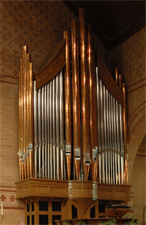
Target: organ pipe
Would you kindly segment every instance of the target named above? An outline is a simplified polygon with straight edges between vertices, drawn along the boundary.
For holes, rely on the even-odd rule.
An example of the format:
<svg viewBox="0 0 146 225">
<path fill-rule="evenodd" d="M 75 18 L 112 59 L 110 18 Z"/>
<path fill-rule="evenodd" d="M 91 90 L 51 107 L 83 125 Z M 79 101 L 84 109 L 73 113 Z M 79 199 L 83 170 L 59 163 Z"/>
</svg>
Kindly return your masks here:
<svg viewBox="0 0 146 225">
<path fill-rule="evenodd" d="M 99 183 L 120 184 L 127 183 L 128 179 L 127 139 L 126 99 L 125 85 L 122 86 L 122 77 L 118 73 L 118 68 L 115 69 L 116 82 L 111 79 L 111 84 L 103 79 L 102 74 L 102 67 L 101 58 L 99 68 L 95 66 L 95 57 L 93 45 L 93 39 L 92 28 L 89 23 L 86 29 L 85 16 L 85 11 L 80 8 L 79 15 L 80 28 L 79 29 L 77 20 L 73 19 L 71 22 L 71 41 L 68 31 L 65 31 L 63 36 L 65 41 L 64 50 L 60 59 L 65 61 L 61 70 L 44 82 L 42 86 L 38 86 L 39 79 L 33 82 L 32 73 L 32 65 L 30 62 L 29 55 L 26 51 L 26 46 L 23 47 L 23 56 L 20 62 L 19 85 L 19 174 L 20 180 L 33 177 L 45 179 L 64 180 L 69 179 L 99 181 Z M 119 97 L 116 98 L 115 93 L 112 88 L 113 81 Z M 70 41 L 71 43 L 71 53 L 70 50 Z M 53 64 L 52 69 L 56 66 Z M 48 70 L 50 74 L 52 70 Z"/>
<path fill-rule="evenodd" d="M 73 147 L 74 151 L 73 156 L 74 154 L 74 161 L 76 176 L 77 180 L 79 180 L 79 176 L 81 160 L 81 145 L 80 132 L 81 134 L 80 125 L 80 99 L 79 80 L 79 42 L 78 31 L 77 22 L 74 18 L 71 22 L 71 38 L 72 56 L 72 93 L 73 111 Z"/>
<path fill-rule="evenodd" d="M 123 105 L 124 103 L 123 108 L 123 116 L 124 132 L 124 141 L 125 157 L 125 163 L 124 176 L 124 180 L 126 184 L 128 181 L 128 161 L 127 146 L 127 123 L 126 110 L 127 112 L 126 105 L 126 94 L 125 85 L 123 82 L 123 88 L 122 86 L 123 92 Z"/>
<path fill-rule="evenodd" d="M 64 32 L 64 37 L 66 41 L 65 52 L 65 56 L 66 64 L 64 77 L 65 95 L 65 131 L 66 149 L 66 154 L 67 168 L 67 172 L 68 178 L 70 181 L 71 171 L 71 98 L 70 81 L 70 49 L 69 32 L 67 31 Z"/>
<path fill-rule="evenodd" d="M 87 36 L 86 34 L 87 32 L 85 20 L 85 11 L 84 9 L 80 9 L 79 11 L 80 31 L 80 53 L 81 73 L 81 107 L 82 135 L 82 142 L 83 160 L 83 164 L 84 170 L 85 180 L 89 180 L 88 179 L 90 164 L 90 145 L 89 138 L 90 134 L 89 125 L 89 79 L 87 63 Z"/>
<path fill-rule="evenodd" d="M 93 44 L 92 29 L 91 24 L 88 24 L 88 59 L 89 77 L 89 90 L 90 108 L 90 142 L 91 152 L 90 150 L 91 158 L 91 168 L 92 180 L 95 181 L 97 180 L 97 160 L 94 159 L 96 154 L 97 140 L 97 115 L 96 96 L 96 89 L 95 82 L 96 84 L 95 75 L 95 57 L 94 53 Z M 93 154 L 95 151 L 95 155 Z"/>
</svg>

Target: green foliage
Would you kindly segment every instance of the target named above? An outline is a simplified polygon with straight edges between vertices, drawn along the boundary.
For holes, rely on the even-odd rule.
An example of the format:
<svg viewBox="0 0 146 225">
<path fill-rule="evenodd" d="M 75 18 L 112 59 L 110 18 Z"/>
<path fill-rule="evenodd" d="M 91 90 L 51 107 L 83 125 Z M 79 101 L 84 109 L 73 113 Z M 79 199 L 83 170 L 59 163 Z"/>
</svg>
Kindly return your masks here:
<svg viewBox="0 0 146 225">
<path fill-rule="evenodd" d="M 68 221 L 63 221 L 63 224 L 70 225 L 72 224 L 67 222 Z"/>
<path fill-rule="evenodd" d="M 140 224 L 137 220 L 136 223 L 134 219 L 130 221 L 129 221 L 123 224 L 126 225 L 140 225 Z"/>
<path fill-rule="evenodd" d="M 84 225 L 88 225 L 83 221 L 81 221 L 77 223 L 77 225 L 81 224 Z"/>
<path fill-rule="evenodd" d="M 116 225 L 116 220 L 112 219 L 114 220 L 111 220 L 99 223 L 98 225 Z"/>
</svg>

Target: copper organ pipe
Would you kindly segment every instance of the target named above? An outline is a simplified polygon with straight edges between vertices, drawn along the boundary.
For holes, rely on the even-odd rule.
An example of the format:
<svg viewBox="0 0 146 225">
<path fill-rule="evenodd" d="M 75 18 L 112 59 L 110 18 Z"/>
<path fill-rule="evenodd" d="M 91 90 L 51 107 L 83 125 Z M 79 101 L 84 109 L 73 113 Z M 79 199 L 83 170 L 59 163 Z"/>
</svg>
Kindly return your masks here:
<svg viewBox="0 0 146 225">
<path fill-rule="evenodd" d="M 118 73 L 119 75 L 118 68 L 115 68 L 115 76 L 116 82 L 118 85 L 118 80 L 119 76 Z"/>
<path fill-rule="evenodd" d="M 27 117 L 26 122 L 26 130 L 27 128 L 26 133 L 26 152 L 27 168 L 27 175 L 29 179 L 30 175 L 30 171 L 29 156 L 29 138 L 30 132 L 29 128 L 30 120 L 29 110 L 30 106 L 29 99 L 29 93 L 30 89 L 29 91 L 30 79 L 30 75 L 29 60 L 29 54 L 26 54 L 26 119 Z"/>
<path fill-rule="evenodd" d="M 22 90 L 21 85 L 21 72 L 19 72 L 19 134 L 18 132 L 19 138 L 19 153 L 18 151 L 19 155 L 18 153 L 19 158 L 18 156 L 19 160 L 19 175 L 21 181 L 22 179 L 22 115 L 21 117 L 22 113 L 20 112 L 22 112 L 21 97 L 21 88 Z"/>
<path fill-rule="evenodd" d="M 37 125 L 38 112 L 37 107 L 38 109 L 37 103 L 38 105 L 38 98 L 37 98 L 38 96 L 36 88 L 36 81 L 34 81 L 34 144 L 35 148 L 34 153 L 34 168 L 35 174 L 34 172 L 34 177 L 37 178 L 37 172 L 38 162 L 37 164 L 38 160 L 37 156 L 38 154 L 38 123 Z"/>
<path fill-rule="evenodd" d="M 126 110 L 127 112 L 126 105 L 126 94 L 125 85 L 123 82 L 123 88 L 122 86 L 123 94 L 123 117 L 124 133 L 124 142 L 125 158 L 125 163 L 124 178 L 124 182 L 127 183 L 128 181 L 128 161 L 127 146 L 127 125 Z"/>
<path fill-rule="evenodd" d="M 77 23 L 75 19 L 74 18 L 71 22 L 71 37 L 72 55 L 72 93 L 73 111 L 73 139 L 74 159 L 75 171 L 77 180 L 79 180 L 79 175 L 81 160 L 81 148 L 80 129 L 80 99 L 79 80 L 79 43 L 78 34 Z"/>
<path fill-rule="evenodd" d="M 66 64 L 64 77 L 65 99 L 65 130 L 66 150 L 66 154 L 67 172 L 68 180 L 70 180 L 71 172 L 71 98 L 70 81 L 70 48 L 69 33 L 68 31 L 64 31 L 64 38 L 66 41 L 65 52 L 65 56 Z"/>
<path fill-rule="evenodd" d="M 87 40 L 86 31 L 85 14 L 85 10 L 83 9 L 79 9 L 79 13 L 80 29 L 80 50 L 81 70 L 81 101 L 82 129 L 82 139 L 83 159 L 83 164 L 84 170 L 85 180 L 89 180 L 88 179 L 90 164 L 90 143 L 89 139 L 90 135 L 90 132 L 89 127 L 90 129 L 89 122 L 89 83 L 87 55 Z"/>
<path fill-rule="evenodd" d="M 20 65 L 20 91 L 21 89 L 20 94 L 20 115 L 21 121 L 20 125 L 21 123 L 21 129 L 20 127 L 21 131 L 20 129 L 21 133 L 20 132 L 21 136 L 21 149 L 20 156 L 22 160 L 21 159 L 22 163 L 21 167 L 22 173 L 22 179 L 24 179 L 24 171 L 23 156 L 23 147 L 24 149 L 23 144 L 24 146 L 23 140 L 24 134 L 24 130 L 23 126 L 24 128 L 23 119 L 23 61 L 21 58 Z"/>
<path fill-rule="evenodd" d="M 23 125 L 24 133 L 23 140 L 24 144 L 23 147 L 23 151 L 24 155 L 23 153 L 24 170 L 24 178 L 27 178 L 27 168 L 26 153 L 26 137 L 27 133 L 25 132 L 27 132 L 26 127 L 27 129 L 26 122 L 27 117 L 26 112 L 26 46 L 23 46 L 23 58 L 22 73 L 23 79 L 22 77 L 23 81 Z"/>
<path fill-rule="evenodd" d="M 91 157 L 91 168 L 92 180 L 95 181 L 97 180 L 97 160 L 95 161 L 94 159 L 96 155 L 97 139 L 97 115 L 96 96 L 96 89 L 95 64 L 95 57 L 93 47 L 92 27 L 91 25 L 92 24 L 88 24 L 88 59 L 89 77 L 89 89 L 90 107 L 90 141 L 91 153 L 90 151 Z M 95 152 L 95 155 L 92 154 Z"/>
<path fill-rule="evenodd" d="M 122 87 L 122 75 L 119 75 L 119 85 L 121 89 Z"/>
</svg>

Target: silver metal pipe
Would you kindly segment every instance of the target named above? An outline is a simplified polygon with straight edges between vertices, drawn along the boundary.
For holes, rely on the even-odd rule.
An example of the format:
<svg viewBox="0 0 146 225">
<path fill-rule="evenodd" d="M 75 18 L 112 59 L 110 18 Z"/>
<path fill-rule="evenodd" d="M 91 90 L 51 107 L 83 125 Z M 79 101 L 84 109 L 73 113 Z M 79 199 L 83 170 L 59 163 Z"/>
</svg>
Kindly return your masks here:
<svg viewBox="0 0 146 225">
<path fill-rule="evenodd" d="M 114 184 L 114 144 L 113 146 L 114 140 L 113 125 L 113 98 L 111 94 L 111 114 L 110 118 L 111 122 L 111 184 Z"/>
<path fill-rule="evenodd" d="M 47 156 L 48 165 L 47 163 L 48 169 L 48 179 L 50 179 L 50 83 L 48 83 L 47 86 L 47 138 L 48 152 L 47 151 L 48 157 Z"/>
<path fill-rule="evenodd" d="M 64 128 L 63 124 L 64 126 L 63 111 L 63 72 L 61 71 L 59 76 L 60 84 L 59 100 L 60 106 L 60 156 L 61 172 L 61 180 L 63 180 L 64 174 Z"/>
<path fill-rule="evenodd" d="M 121 184 L 124 184 L 124 153 L 123 138 L 123 127 L 122 112 L 122 107 L 120 103 L 119 106 L 119 117 L 120 125 L 119 123 L 120 129 L 119 127 L 120 133 L 120 150 L 121 164 Z"/>
<path fill-rule="evenodd" d="M 106 182 L 109 183 L 110 183 L 110 163 L 109 165 L 110 162 L 109 160 L 110 158 L 109 142 L 109 127 L 110 129 L 109 120 L 109 92 L 106 88 L 106 119 L 107 125 L 106 129 L 107 131 L 107 178 Z"/>
<path fill-rule="evenodd" d="M 56 121 L 55 116 L 56 112 L 55 107 L 55 93 L 56 95 L 55 90 L 55 84 L 56 86 L 55 82 L 56 80 L 54 77 L 53 82 L 53 86 L 52 95 L 53 93 L 52 98 L 52 102 L 53 116 L 53 176 L 55 180 L 56 178 L 56 153 L 55 155 L 56 151 L 56 145 L 55 140 L 56 142 L 55 133 L 56 135 L 55 130 L 55 123 Z"/>
<path fill-rule="evenodd" d="M 37 106 L 38 108 L 37 103 L 38 99 L 37 98 L 36 81 L 34 81 L 34 144 L 35 146 L 34 159 L 35 175 L 35 178 L 37 178 L 37 159 L 38 143 L 38 132 L 37 134 L 38 128 L 37 124 L 38 120 L 38 114 L 37 116 L 38 112 L 37 114 L 38 109 Z"/>
<path fill-rule="evenodd" d="M 42 97 L 41 95 L 42 99 L 41 105 L 42 107 L 42 118 L 41 122 L 42 128 L 42 177 L 44 180 L 44 87 L 42 87 Z"/>
<path fill-rule="evenodd" d="M 60 106 L 60 145 L 62 145 L 64 150 L 64 128 L 63 123 L 64 123 L 63 118 L 63 73 L 61 70 L 60 74 L 60 78 L 59 76 L 60 80 L 59 78 L 60 82 L 60 96 L 59 94 L 60 100 L 59 98 Z"/>
<path fill-rule="evenodd" d="M 111 95 L 109 91 L 108 96 L 109 94 L 109 183 L 112 184 L 112 124 L 111 113 L 112 107 L 111 103 L 112 103 L 111 99 Z"/>
<path fill-rule="evenodd" d="M 102 154 L 101 152 L 102 158 L 102 182 L 105 183 L 105 167 L 104 169 L 105 164 L 105 160 L 104 147 L 104 124 L 103 109 L 103 85 L 101 79 L 100 81 L 100 108 L 101 112 L 100 110 L 101 114 L 101 148 Z"/>
<path fill-rule="evenodd" d="M 61 180 L 65 179 L 64 178 L 64 149 L 60 149 L 60 154 L 61 168 Z"/>
<path fill-rule="evenodd" d="M 53 172 L 52 157 L 52 152 L 53 150 L 52 147 L 53 149 L 52 145 L 53 141 L 52 136 L 52 129 L 53 125 L 52 116 L 52 92 L 53 86 L 52 88 L 53 83 L 54 82 L 50 81 L 50 97 L 49 95 L 50 101 L 50 179 L 54 178 L 53 177 Z"/>
<path fill-rule="evenodd" d="M 64 172 L 63 177 L 64 175 L 64 180 L 68 179 L 67 178 L 66 164 L 66 159 L 65 154 L 66 150 L 65 152 L 66 149 L 65 148 L 63 154 L 64 152 L 64 165 L 63 163 L 64 167 Z M 65 146 L 65 139 L 64 141 L 64 148 Z"/>
<path fill-rule="evenodd" d="M 59 180 L 60 174 L 60 158 L 59 151 L 60 153 L 60 148 L 58 145 L 56 148 L 56 163 L 57 161 L 56 168 L 56 176 L 57 180 Z"/>
<path fill-rule="evenodd" d="M 115 180 L 115 184 L 117 184 L 117 139 L 116 124 L 116 102 L 114 96 L 113 99 L 113 107 L 114 115 L 113 113 L 114 119 L 114 163 L 115 167 L 114 174 Z"/>
<path fill-rule="evenodd" d="M 100 184 L 102 179 L 101 168 L 101 137 L 100 122 L 100 88 L 98 72 L 98 67 L 96 67 L 96 82 L 97 90 L 96 88 L 97 92 L 97 116 L 98 132 L 98 144 L 99 160 L 99 182 Z"/>
<path fill-rule="evenodd" d="M 48 171 L 47 170 L 47 165 L 48 167 L 47 163 L 48 165 L 47 161 L 48 163 L 47 158 L 47 85 L 45 85 L 44 90 L 44 139 L 45 153 L 45 177 L 47 180 L 47 173 Z"/>
<path fill-rule="evenodd" d="M 57 75 L 56 78 L 56 177 L 58 181 L 59 179 L 59 170 L 60 166 L 59 153 L 60 148 L 59 137 L 59 75 Z"/>
<path fill-rule="evenodd" d="M 108 183 L 108 179 L 107 168 L 108 170 L 107 163 L 107 108 L 106 103 L 107 105 L 106 92 L 105 85 L 103 85 L 103 116 L 104 120 L 103 122 L 104 126 L 103 130 L 104 128 L 104 148 L 105 164 L 104 166 L 105 170 L 105 182 Z"/>
<path fill-rule="evenodd" d="M 117 100 L 116 101 L 116 120 L 117 134 L 117 165 L 118 163 L 117 167 L 118 177 L 118 181 L 117 181 L 119 185 L 120 183 L 120 154 L 119 139 L 119 104 Z"/>
<path fill-rule="evenodd" d="M 38 133 L 39 147 L 39 158 L 38 156 L 39 160 L 39 178 L 41 178 L 41 89 L 39 89 L 38 92 Z"/>
</svg>

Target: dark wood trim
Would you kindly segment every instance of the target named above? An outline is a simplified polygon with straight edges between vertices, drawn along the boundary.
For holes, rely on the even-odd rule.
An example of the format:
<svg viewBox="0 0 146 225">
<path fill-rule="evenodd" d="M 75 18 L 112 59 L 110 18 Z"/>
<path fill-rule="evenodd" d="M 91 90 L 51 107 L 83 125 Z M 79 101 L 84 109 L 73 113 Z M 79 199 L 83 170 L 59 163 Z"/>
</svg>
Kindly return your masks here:
<svg viewBox="0 0 146 225">
<path fill-rule="evenodd" d="M 62 70 L 65 65 L 65 42 L 63 39 L 63 42 L 50 54 L 49 55 L 46 59 L 39 71 L 35 74 L 36 83 L 36 87 L 37 89 L 42 87 L 43 86 L 51 80 Z"/>
<path fill-rule="evenodd" d="M 108 70 L 99 52 L 97 54 L 97 60 L 98 72 L 101 79 L 104 84 L 109 91 L 118 102 L 122 105 L 123 105 L 123 95 L 122 90 L 116 83 L 116 82 Z"/>
</svg>

